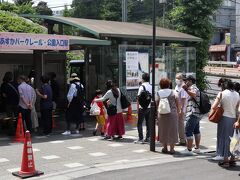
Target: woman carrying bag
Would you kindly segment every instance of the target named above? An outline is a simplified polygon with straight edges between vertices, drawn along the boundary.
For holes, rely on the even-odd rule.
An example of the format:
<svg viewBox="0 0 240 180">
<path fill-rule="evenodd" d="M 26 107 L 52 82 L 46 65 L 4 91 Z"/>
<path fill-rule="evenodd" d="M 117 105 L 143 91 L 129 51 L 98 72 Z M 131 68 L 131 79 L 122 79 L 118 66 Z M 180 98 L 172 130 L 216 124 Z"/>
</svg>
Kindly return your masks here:
<svg viewBox="0 0 240 180">
<path fill-rule="evenodd" d="M 212 106 L 212 109 L 217 109 L 220 104 L 224 111 L 222 116 L 220 120 L 217 125 L 217 154 L 225 158 L 224 159 L 224 160 L 218 163 L 220 167 L 224 167 L 226 168 L 230 166 L 235 166 L 236 164 L 234 155 L 230 152 L 230 138 L 228 138 L 233 136 L 234 128 L 234 123 L 236 122 L 237 118 L 237 112 L 239 105 L 240 99 L 239 95 L 236 91 L 232 90 L 234 89 L 234 85 L 232 81 L 230 80 L 225 80 L 224 84 L 223 85 L 225 90 L 224 90 L 218 94 Z"/>
<path fill-rule="evenodd" d="M 111 80 L 108 80 L 106 83 L 107 90 L 108 90 L 104 96 L 102 98 L 94 99 L 95 102 L 102 102 L 106 101 L 106 106 L 108 116 L 106 128 L 106 135 L 105 139 L 112 140 L 116 134 L 118 139 L 123 139 L 123 137 L 122 137 L 125 133 L 125 124 L 122 113 L 121 103 L 120 96 L 121 98 L 121 93 L 119 89 Z"/>
</svg>

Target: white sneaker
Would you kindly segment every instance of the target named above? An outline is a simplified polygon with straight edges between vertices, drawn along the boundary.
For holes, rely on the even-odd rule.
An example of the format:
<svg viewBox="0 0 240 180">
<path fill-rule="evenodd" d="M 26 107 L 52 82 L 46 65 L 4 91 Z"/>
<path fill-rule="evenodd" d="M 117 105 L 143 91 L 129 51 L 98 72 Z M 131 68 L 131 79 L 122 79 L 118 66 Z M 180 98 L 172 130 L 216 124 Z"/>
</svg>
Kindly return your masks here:
<svg viewBox="0 0 240 180">
<path fill-rule="evenodd" d="M 65 132 L 61 134 L 64 135 L 70 135 L 71 133 L 71 131 L 67 131 L 69 130 L 65 131 Z"/>
<path fill-rule="evenodd" d="M 214 161 L 220 161 L 224 160 L 224 157 L 218 155 L 215 157 L 211 159 Z"/>
<path fill-rule="evenodd" d="M 185 150 L 180 152 L 181 154 L 190 156 L 194 155 L 193 152 L 194 151 L 188 151 L 190 150 L 186 149 Z"/>
<path fill-rule="evenodd" d="M 195 148 L 193 151 L 193 153 L 200 154 L 201 152 L 200 148 L 195 149 L 197 148 Z"/>
<path fill-rule="evenodd" d="M 80 133 L 79 130 L 76 130 L 75 133 L 78 134 Z"/>
</svg>

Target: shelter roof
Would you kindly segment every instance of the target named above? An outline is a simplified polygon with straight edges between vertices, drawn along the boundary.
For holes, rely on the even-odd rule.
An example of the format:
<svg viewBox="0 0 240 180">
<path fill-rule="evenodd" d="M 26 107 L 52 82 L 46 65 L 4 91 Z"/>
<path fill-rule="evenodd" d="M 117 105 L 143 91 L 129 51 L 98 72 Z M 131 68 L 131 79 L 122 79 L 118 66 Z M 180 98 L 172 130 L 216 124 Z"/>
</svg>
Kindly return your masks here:
<svg viewBox="0 0 240 180">
<path fill-rule="evenodd" d="M 82 31 L 90 34 L 97 38 L 113 37 L 117 38 L 140 39 L 152 39 L 152 26 L 138 23 L 122 22 L 112 21 L 98 20 L 90 19 L 86 19 L 67 17 L 52 16 L 40 15 L 32 15 L 28 14 L 26 15 L 22 15 L 23 17 L 32 18 L 39 18 L 43 19 L 57 23 L 66 24 L 78 28 Z M 184 33 L 179 32 L 164 28 L 156 27 L 156 39 L 160 40 L 169 41 L 192 41 L 196 42 L 201 41 L 201 38 Z"/>
</svg>

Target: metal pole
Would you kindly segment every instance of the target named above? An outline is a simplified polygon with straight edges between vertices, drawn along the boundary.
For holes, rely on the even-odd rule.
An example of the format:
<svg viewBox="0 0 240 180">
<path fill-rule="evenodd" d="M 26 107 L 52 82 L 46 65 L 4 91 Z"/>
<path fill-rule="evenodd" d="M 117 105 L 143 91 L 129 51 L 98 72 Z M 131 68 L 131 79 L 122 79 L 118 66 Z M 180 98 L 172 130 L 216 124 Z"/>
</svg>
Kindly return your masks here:
<svg viewBox="0 0 240 180">
<path fill-rule="evenodd" d="M 155 151 L 155 117 L 156 104 L 155 103 L 155 58 L 156 40 L 156 0 L 153 0 L 153 30 L 152 47 L 152 81 L 152 95 L 151 108 L 151 112 L 150 125 L 149 123 L 150 129 L 150 151 Z"/>
<path fill-rule="evenodd" d="M 165 26 L 165 3 L 163 3 L 163 29 Z"/>
<path fill-rule="evenodd" d="M 127 0 L 122 0 L 122 22 L 127 22 Z"/>
</svg>

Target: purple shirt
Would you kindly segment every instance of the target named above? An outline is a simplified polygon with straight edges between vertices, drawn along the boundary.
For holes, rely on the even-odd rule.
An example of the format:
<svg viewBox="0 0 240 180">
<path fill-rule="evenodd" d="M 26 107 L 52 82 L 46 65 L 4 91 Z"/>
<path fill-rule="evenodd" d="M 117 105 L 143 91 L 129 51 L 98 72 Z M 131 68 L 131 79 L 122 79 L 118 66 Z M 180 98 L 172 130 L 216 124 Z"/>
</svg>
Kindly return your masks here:
<svg viewBox="0 0 240 180">
<path fill-rule="evenodd" d="M 23 99 L 26 100 L 24 101 L 30 104 L 32 104 L 33 99 L 34 95 L 32 89 L 32 87 L 26 83 L 24 82 L 22 82 L 18 87 L 19 94 L 20 98 L 19 102 L 19 106 L 23 108 L 24 109 L 28 109 L 27 105 L 24 103 Z"/>
</svg>

